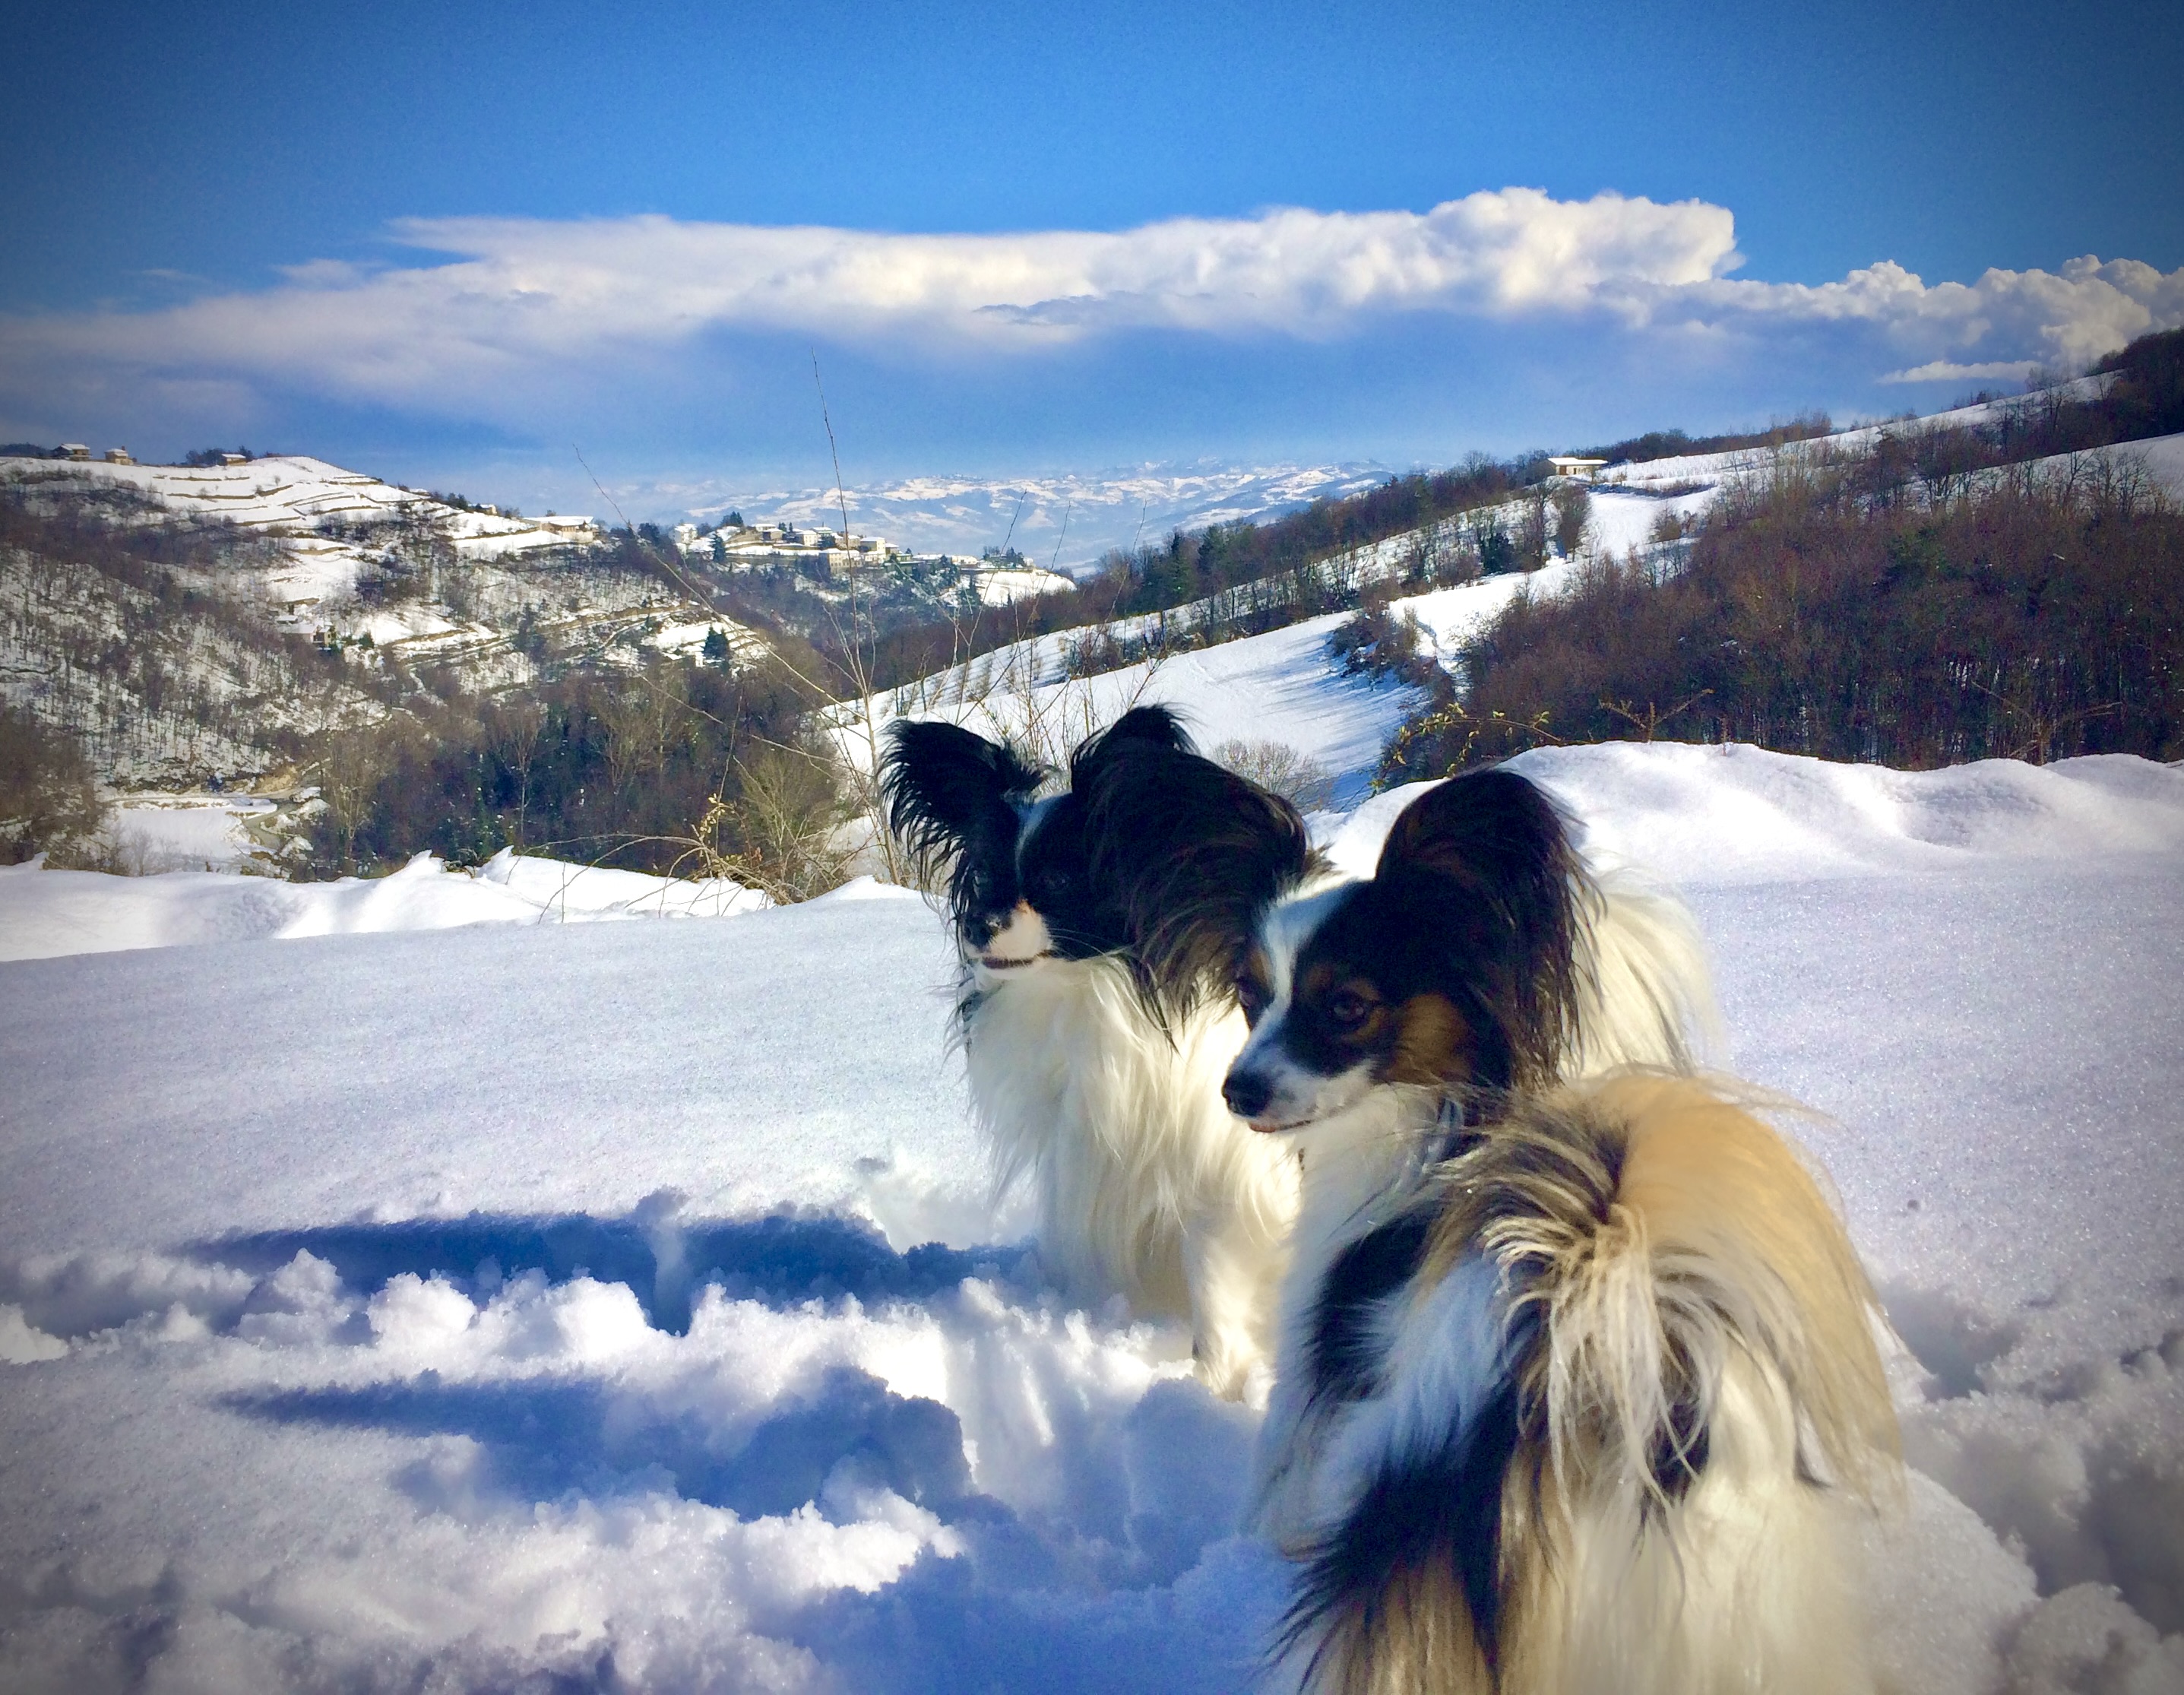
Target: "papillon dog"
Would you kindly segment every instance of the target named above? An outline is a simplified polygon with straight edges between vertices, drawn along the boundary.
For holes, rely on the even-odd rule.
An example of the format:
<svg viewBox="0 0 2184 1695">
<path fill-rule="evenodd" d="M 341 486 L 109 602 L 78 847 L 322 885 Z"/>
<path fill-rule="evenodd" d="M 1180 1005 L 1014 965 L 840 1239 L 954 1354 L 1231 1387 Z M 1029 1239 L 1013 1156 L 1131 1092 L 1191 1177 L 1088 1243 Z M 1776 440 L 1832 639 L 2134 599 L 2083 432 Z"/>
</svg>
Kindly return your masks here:
<svg viewBox="0 0 2184 1695">
<path fill-rule="evenodd" d="M 1326 1695 L 1426 1690 L 1515 1695 L 1688 1695 L 1867 1689 L 1845 1545 L 1852 1514 L 1889 1490 L 1896 1430 L 1876 1344 L 1873 1296 L 1833 1207 L 1791 1147 L 1741 1103 L 1686 1074 L 1670 1027 L 1702 988 L 1658 912 L 1639 926 L 1640 949 L 1602 967 L 1602 897 L 1547 797 L 1516 772 L 1490 769 L 1432 788 L 1397 817 L 1369 880 L 1304 885 L 1201 948 L 1242 957 L 1237 992 L 1252 1029 L 1223 1084 L 1230 1107 L 1262 1139 L 1301 1157 L 1302 1206 L 1282 1302 L 1276 1378 L 1256 1461 L 1256 1523 L 1299 1567 L 1274 1659 L 1297 1687 Z M 1665 1067 L 1596 1073 L 1618 1059 Z"/>
<path fill-rule="evenodd" d="M 1044 773 L 1014 750 L 944 722 L 904 722 L 892 728 L 882 779 L 890 828 L 932 880 L 941 879 L 962 963 L 956 1008 L 973 1112 L 992 1153 L 997 1192 L 1022 1177 L 1032 1185 L 1042 1261 L 1072 1296 L 1094 1304 L 1122 1295 L 1138 1314 L 1188 1319 L 1200 1378 L 1223 1397 L 1263 1396 L 1298 1177 L 1294 1152 L 1239 1127 L 1222 1100 L 1221 1080 L 1247 1034 L 1231 990 L 1236 959 L 1204 948 L 1206 935 L 1240 934 L 1253 912 L 1309 874 L 1314 861 L 1295 809 L 1195 753 L 1174 714 L 1141 706 L 1079 747 L 1071 759 L 1067 792 L 1041 797 Z M 1179 912 L 1224 922 L 1174 923 Z"/>
</svg>

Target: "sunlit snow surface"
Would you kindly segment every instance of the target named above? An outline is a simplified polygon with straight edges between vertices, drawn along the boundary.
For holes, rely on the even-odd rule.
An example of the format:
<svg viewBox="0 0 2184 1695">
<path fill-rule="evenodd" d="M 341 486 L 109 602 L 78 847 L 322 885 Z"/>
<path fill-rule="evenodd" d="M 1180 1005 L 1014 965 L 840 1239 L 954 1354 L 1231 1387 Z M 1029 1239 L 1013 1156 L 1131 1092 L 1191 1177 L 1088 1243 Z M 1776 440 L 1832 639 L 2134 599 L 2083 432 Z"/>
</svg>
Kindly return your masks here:
<svg viewBox="0 0 2184 1695">
<path fill-rule="evenodd" d="M 451 928 L 493 923 L 538 925 L 648 917 L 719 917 L 760 910 L 770 904 L 764 895 L 726 879 L 687 881 L 504 851 L 474 870 L 454 872 L 426 853 L 384 878 L 298 884 L 264 877 L 177 871 L 130 878 L 23 866 L 0 867 L 0 961 L 200 943 Z"/>
<path fill-rule="evenodd" d="M 511 924 L 81 954 L 0 966 L 0 1688 L 1241 1690 L 1282 1594 L 1279 1562 L 1233 1530 L 1253 1419 L 1192 1385 L 1181 1330 L 1065 1309 L 1044 1286 L 1016 1215 L 984 1206 L 956 1066 L 944 1056 L 949 948 L 922 901 L 865 886 L 809 906 L 691 923 Z M 1799 1132 L 1828 1168 L 1909 1350 L 1896 1374 L 1914 1472 L 1907 1513 L 1872 1538 L 1877 1655 L 1903 1691 L 2151 1691 L 2184 1684 L 2184 771 L 2121 758 L 1913 774 L 1664 744 L 1546 751 L 1524 761 L 1585 824 L 1593 854 L 1648 867 L 1691 898 L 1715 952 L 1736 1069 L 1820 1110 Z M 1339 856 L 1365 865 L 1402 795 L 1315 823 Z M 220 879 L 139 878 L 115 900 Z"/>
</svg>

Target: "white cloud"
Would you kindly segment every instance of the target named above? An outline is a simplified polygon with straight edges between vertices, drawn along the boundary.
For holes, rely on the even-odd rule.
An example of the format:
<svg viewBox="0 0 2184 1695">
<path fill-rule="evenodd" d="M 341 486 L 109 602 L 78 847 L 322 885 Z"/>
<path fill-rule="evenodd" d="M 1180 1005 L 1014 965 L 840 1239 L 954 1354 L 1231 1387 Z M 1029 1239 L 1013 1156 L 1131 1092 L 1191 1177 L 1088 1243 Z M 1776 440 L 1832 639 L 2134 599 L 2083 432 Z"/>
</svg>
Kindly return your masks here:
<svg viewBox="0 0 2184 1695">
<path fill-rule="evenodd" d="M 1668 293 L 1653 304 L 1657 314 L 1735 326 L 1767 321 L 1864 326 L 1880 334 L 1883 345 L 1908 354 L 1927 353 L 1932 364 L 1953 364 L 1953 355 L 1977 354 L 1967 365 L 2075 368 L 2148 332 L 2184 325 L 2184 268 L 2165 274 L 2138 261 L 2084 256 L 2065 263 L 2059 271 L 1988 270 L 1972 283 L 1929 284 L 1889 260 L 1851 273 L 1841 282 L 1814 286 L 1720 280 Z"/>
<path fill-rule="evenodd" d="M 2037 360 L 2009 360 L 1964 364 L 1936 359 L 1919 366 L 1885 373 L 1875 380 L 1880 383 L 1892 385 L 1947 382 L 1985 381 L 2021 382 L 2040 369 Z"/>
<path fill-rule="evenodd" d="M 1820 334 L 1848 382 L 1919 381 L 2080 364 L 2149 329 L 2184 322 L 2184 272 L 2085 257 L 2051 272 L 1990 270 L 1971 284 L 1930 284 L 1890 261 L 1818 285 L 1741 281 L 1732 214 L 1720 206 L 1601 194 L 1580 202 L 1513 187 L 1412 212 L 1329 213 L 1279 208 L 1248 219 L 1176 219 L 1126 231 L 929 235 L 680 222 L 660 216 L 572 221 L 478 218 L 407 220 L 394 231 L 420 258 L 378 269 L 323 260 L 290 267 L 278 285 L 148 311 L 0 317 L 0 388 L 14 408 L 57 415 L 77 399 L 249 391 L 371 404 L 523 429 L 549 399 L 587 411 L 627 380 L 677 371 L 720 385 L 708 337 L 790 336 L 929 362 L 992 361 L 1147 329 L 1204 338 L 1318 341 L 1382 332 L 1401 314 L 1489 321 L 1594 319 L 1593 336 L 1703 333 L 1764 370 L 1774 340 Z"/>
<path fill-rule="evenodd" d="M 401 241 L 451 260 L 371 270 L 328 260 L 290 267 L 281 286 L 145 312 L 0 320 L 0 347 L 17 366 L 88 362 L 150 371 L 231 371 L 382 403 L 442 406 L 570 361 L 595 365 L 717 331 L 784 332 L 838 341 L 913 343 L 932 349 L 1040 348 L 1130 327 L 1219 334 L 1334 337 L 1374 315 L 1423 309 L 1494 315 L 1582 308 L 1605 289 L 1674 288 L 1718 276 L 1737 263 L 1731 215 L 1697 201 L 1664 205 L 1608 193 L 1569 203 L 1520 187 L 1449 202 L 1428 212 L 1324 213 L 1281 208 L 1248 220 L 1173 220 L 1115 233 L 1066 231 L 993 235 L 901 235 L 838 229 L 682 223 L 656 215 L 613 220 L 410 220 L 396 226 Z"/>
</svg>

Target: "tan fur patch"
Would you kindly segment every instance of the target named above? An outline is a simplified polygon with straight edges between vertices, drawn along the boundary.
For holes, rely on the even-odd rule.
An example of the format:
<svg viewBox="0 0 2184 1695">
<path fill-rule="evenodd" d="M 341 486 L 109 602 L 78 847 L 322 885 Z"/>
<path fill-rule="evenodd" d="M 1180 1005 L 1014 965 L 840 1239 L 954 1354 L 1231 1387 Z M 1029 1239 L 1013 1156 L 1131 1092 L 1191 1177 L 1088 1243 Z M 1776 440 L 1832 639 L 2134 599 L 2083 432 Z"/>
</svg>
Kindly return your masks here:
<svg viewBox="0 0 2184 1695">
<path fill-rule="evenodd" d="M 1598 1089 L 1599 1108 L 1630 1124 L 1630 1140 L 1617 1201 L 1642 1220 L 1658 1265 L 1720 1267 L 1749 1296 L 1747 1344 L 1770 1356 L 1840 1481 L 1862 1491 L 1877 1480 L 1873 1461 L 1897 1452 L 1897 1427 L 1871 1327 L 1875 1299 L 1843 1227 L 1819 1185 L 1788 1143 L 1754 1116 L 1685 1079 L 1631 1075 L 1612 1080 Z"/>
<path fill-rule="evenodd" d="M 1460 1083 L 1466 1078 L 1471 1038 L 1469 1028 L 1455 1006 L 1445 995 L 1427 992 L 1412 997 L 1394 1011 L 1398 1023 L 1396 1038 L 1380 1078 L 1383 1082 L 1435 1086 Z"/>
</svg>

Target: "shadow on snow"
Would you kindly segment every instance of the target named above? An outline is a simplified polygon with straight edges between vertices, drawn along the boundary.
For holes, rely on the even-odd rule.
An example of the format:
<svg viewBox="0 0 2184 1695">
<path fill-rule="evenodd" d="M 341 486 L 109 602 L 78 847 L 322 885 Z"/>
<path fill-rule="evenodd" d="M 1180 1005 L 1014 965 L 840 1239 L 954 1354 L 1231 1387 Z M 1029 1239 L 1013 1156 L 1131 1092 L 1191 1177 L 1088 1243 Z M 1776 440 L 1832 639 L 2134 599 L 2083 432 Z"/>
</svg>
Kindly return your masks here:
<svg viewBox="0 0 2184 1695">
<path fill-rule="evenodd" d="M 778 1213 L 753 1220 L 685 1222 L 670 1207 L 648 1202 L 626 1218 L 601 1218 L 579 1214 L 534 1217 L 476 1213 L 461 1218 L 350 1224 L 238 1235 L 192 1244 L 192 1257 L 262 1274 L 280 1268 L 303 1251 L 332 1264 L 345 1285 L 369 1296 L 399 1274 L 442 1275 L 486 1287 L 536 1269 L 556 1283 L 579 1276 L 624 1284 L 638 1296 L 655 1328 L 687 1334 L 695 1293 L 712 1283 L 731 1298 L 754 1300 L 777 1308 L 852 1296 L 864 1303 L 928 1300 L 974 1276 L 1014 1283 L 1036 1274 L 1034 1256 L 1023 1245 L 955 1250 L 931 1242 L 899 1253 L 865 1220 L 830 1213 Z"/>
</svg>

